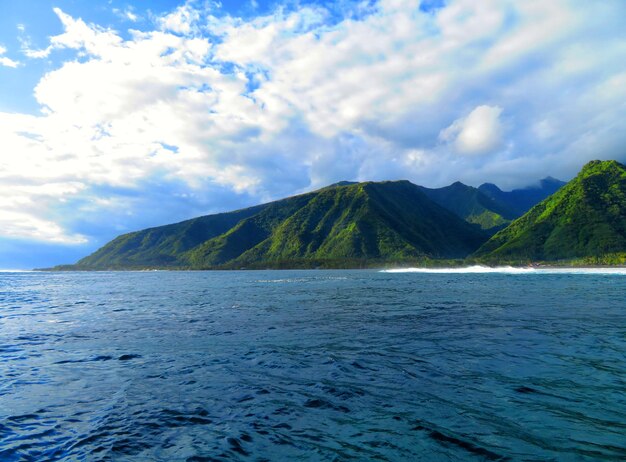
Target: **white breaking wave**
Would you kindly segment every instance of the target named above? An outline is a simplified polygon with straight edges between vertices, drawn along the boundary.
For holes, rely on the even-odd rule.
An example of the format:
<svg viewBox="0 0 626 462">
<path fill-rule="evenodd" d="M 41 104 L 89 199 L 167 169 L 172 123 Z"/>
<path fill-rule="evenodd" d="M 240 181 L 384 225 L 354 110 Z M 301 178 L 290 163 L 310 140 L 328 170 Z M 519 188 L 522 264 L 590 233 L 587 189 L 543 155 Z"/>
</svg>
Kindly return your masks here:
<svg viewBox="0 0 626 462">
<path fill-rule="evenodd" d="M 626 275 L 626 267 L 622 267 L 602 268 L 598 267 L 586 268 L 561 268 L 539 267 L 514 267 L 510 266 L 494 267 L 481 266 L 477 265 L 475 266 L 452 268 L 402 268 L 382 270 L 381 272 L 388 273 L 431 273 L 454 274 L 482 274 L 487 273 L 510 274 L 569 274 Z"/>
</svg>

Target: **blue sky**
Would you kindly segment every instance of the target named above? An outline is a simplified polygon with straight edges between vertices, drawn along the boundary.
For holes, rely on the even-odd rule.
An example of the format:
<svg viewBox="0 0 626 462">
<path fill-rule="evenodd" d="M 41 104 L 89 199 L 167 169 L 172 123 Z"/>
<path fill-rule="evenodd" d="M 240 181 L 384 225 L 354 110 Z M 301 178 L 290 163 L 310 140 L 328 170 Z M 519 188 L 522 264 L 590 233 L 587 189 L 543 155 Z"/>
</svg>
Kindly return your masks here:
<svg viewBox="0 0 626 462">
<path fill-rule="evenodd" d="M 317 188 L 341 180 L 407 179 L 433 188 L 459 180 L 474 186 L 489 180 L 506 189 L 527 185 L 548 175 L 568 180 L 590 159 L 626 159 L 626 4 L 621 0 L 594 2 L 575 0 L 475 0 L 288 1 L 174 1 L 0 0 L 0 200 L 0 268 L 29 268 L 74 262 L 119 234 L 210 213 L 231 210 Z"/>
</svg>

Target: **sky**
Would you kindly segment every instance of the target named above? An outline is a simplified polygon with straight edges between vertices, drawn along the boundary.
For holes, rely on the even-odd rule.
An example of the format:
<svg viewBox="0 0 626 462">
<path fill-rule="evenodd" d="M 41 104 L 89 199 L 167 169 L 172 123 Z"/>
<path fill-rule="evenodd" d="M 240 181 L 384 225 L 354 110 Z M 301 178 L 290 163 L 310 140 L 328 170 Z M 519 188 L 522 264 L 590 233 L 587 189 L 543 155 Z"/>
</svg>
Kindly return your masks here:
<svg viewBox="0 0 626 462">
<path fill-rule="evenodd" d="M 406 179 L 425 186 L 440 187 L 458 180 L 474 186 L 490 181 L 505 189 L 527 186 L 548 175 L 567 181 L 590 159 L 626 159 L 626 3 L 622 0 L 480 0 L 281 1 L 137 0 L 0 0 L 0 268 L 34 268 L 74 262 L 120 234 L 212 213 L 237 209 L 311 190 L 342 180 L 360 181 Z"/>
</svg>

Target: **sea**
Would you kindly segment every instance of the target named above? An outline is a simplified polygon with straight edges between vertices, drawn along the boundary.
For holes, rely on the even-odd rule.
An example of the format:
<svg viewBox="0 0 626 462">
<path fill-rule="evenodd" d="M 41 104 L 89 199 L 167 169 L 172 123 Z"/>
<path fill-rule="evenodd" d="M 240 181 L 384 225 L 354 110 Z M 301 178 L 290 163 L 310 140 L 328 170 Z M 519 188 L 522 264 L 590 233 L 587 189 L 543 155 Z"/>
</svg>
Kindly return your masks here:
<svg viewBox="0 0 626 462">
<path fill-rule="evenodd" d="M 353 270 L 182 272 L 0 272 L 0 461 L 478 461 L 516 460 L 525 461 L 626 460 L 626 269 L 491 269 L 477 267 L 445 270 Z"/>
</svg>

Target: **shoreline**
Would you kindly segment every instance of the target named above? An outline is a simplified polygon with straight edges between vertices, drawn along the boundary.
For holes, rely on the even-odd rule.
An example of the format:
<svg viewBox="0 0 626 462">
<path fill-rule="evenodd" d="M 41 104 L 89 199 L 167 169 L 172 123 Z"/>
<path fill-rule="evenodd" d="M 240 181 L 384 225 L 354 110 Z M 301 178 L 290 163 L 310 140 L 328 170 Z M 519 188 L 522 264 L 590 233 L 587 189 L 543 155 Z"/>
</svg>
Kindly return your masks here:
<svg viewBox="0 0 626 462">
<path fill-rule="evenodd" d="M 63 267 L 43 268 L 35 268 L 31 270 L 0 270 L 0 272 L 10 273 L 27 272 L 158 272 L 162 271 L 181 272 L 187 271 L 192 272 L 217 271 L 263 271 L 332 270 L 373 270 L 389 272 L 430 271 L 438 271 L 454 270 L 460 272 L 464 270 L 477 270 L 481 269 L 494 272 L 505 270 L 535 270 L 539 272 L 543 270 L 600 270 L 621 269 L 626 270 L 626 265 L 603 265 L 552 263 L 540 263 L 523 265 L 503 263 L 494 265 L 471 262 L 464 264 L 420 264 L 409 264 L 405 262 L 400 264 L 369 265 L 347 266 L 279 266 L 264 265 L 245 267 L 218 267 L 208 268 L 166 267 L 94 268 L 78 268 L 73 265 L 63 265 Z"/>
</svg>

